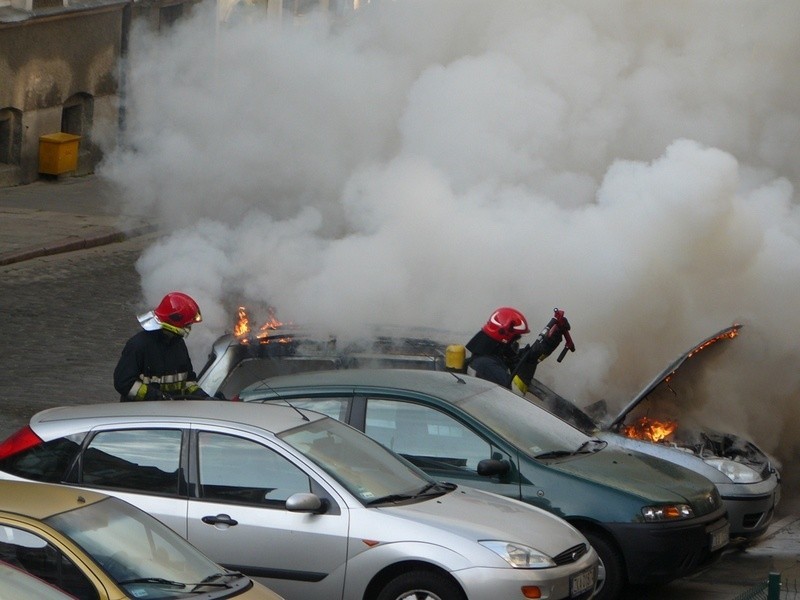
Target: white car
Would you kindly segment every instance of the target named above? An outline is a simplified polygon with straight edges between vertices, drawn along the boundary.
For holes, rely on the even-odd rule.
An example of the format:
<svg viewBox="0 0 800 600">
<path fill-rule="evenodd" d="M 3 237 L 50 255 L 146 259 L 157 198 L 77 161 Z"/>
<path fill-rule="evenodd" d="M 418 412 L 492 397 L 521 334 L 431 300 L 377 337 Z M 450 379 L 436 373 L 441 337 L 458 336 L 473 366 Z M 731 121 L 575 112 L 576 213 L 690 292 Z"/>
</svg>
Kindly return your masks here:
<svg viewBox="0 0 800 600">
<path fill-rule="evenodd" d="M 561 518 L 523 503 L 467 487 L 438 483 L 413 465 L 351 427 L 319 413 L 290 407 L 208 400 L 100 404 L 49 409 L 36 414 L 24 428 L 0 445 L 0 478 L 44 481 L 97 490 L 123 499 L 156 517 L 221 565 L 257 579 L 288 599 L 397 600 L 410 597 L 446 600 L 493 600 L 500 598 L 588 599 L 595 594 L 599 557 L 583 535 Z"/>
</svg>

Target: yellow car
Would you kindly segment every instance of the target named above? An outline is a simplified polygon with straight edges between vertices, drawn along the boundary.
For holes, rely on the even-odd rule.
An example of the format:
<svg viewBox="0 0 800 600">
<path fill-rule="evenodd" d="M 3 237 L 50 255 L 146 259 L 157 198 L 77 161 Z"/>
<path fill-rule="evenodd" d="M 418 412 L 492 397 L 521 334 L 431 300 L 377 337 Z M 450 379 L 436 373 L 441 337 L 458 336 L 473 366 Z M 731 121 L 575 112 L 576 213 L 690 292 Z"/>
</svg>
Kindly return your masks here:
<svg viewBox="0 0 800 600">
<path fill-rule="evenodd" d="M 78 600 L 116 600 L 129 599 L 160 600 L 193 599 L 282 600 L 274 592 L 238 572 L 227 570 L 215 563 L 158 520 L 124 501 L 99 493 L 40 483 L 0 481 L 0 560 L 57 587 Z"/>
</svg>

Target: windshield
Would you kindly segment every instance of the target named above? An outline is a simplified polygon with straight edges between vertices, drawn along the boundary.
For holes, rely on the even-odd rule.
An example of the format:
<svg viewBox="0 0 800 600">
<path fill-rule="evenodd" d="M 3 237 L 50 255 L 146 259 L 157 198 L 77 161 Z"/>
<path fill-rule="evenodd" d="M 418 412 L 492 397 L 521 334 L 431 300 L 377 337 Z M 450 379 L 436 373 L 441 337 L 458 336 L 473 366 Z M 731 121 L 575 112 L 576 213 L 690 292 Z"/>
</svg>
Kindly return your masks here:
<svg viewBox="0 0 800 600">
<path fill-rule="evenodd" d="M 199 592 L 212 592 L 217 588 L 230 592 L 230 588 L 249 583 L 240 573 L 221 573 L 221 568 L 162 523 L 128 504 L 115 498 L 107 499 L 50 517 L 44 521 L 75 542 L 100 565 L 133 598 L 164 599 L 197 598 Z"/>
<path fill-rule="evenodd" d="M 340 483 L 364 504 L 374 504 L 378 500 L 386 498 L 414 498 L 428 490 L 434 481 L 417 468 L 365 435 L 333 419 L 326 418 L 283 433 L 279 437 L 316 463 Z"/>
<path fill-rule="evenodd" d="M 464 400 L 458 405 L 468 413 L 527 454 L 534 457 L 546 454 L 564 452 L 573 452 L 584 445 L 590 438 L 580 431 L 552 414 L 504 388 L 497 386 Z"/>
</svg>

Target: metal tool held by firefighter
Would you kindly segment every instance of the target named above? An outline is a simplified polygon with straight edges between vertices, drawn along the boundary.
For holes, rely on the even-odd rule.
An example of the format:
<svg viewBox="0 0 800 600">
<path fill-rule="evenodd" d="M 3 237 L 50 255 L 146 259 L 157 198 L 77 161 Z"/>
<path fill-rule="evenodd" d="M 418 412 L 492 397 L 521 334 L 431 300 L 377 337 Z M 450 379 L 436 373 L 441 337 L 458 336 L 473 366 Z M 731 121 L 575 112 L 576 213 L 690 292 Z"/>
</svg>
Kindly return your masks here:
<svg viewBox="0 0 800 600">
<path fill-rule="evenodd" d="M 554 307 L 554 315 L 542 330 L 533 344 L 526 348 L 525 357 L 527 361 L 540 361 L 547 357 L 557 345 L 553 346 L 553 341 L 557 339 L 560 344 L 559 334 L 564 339 L 565 345 L 556 361 L 561 362 L 568 351 L 575 351 L 575 347 L 570 334 L 570 325 L 564 314 L 564 311 Z"/>
<path fill-rule="evenodd" d="M 552 334 L 557 335 L 559 330 L 563 336 L 565 344 L 557 359 L 557 362 L 561 362 L 568 351 L 575 352 L 575 347 L 570 332 L 570 325 L 564 315 L 564 311 L 556 308 L 554 310 L 554 316 L 551 320 L 552 326 L 548 329 L 552 330 L 556 327 L 558 331 L 552 331 Z"/>
<path fill-rule="evenodd" d="M 570 334 L 570 325 L 562 310 L 555 308 L 553 316 L 537 337 L 535 341 L 522 350 L 516 366 L 511 373 L 512 385 L 512 390 L 519 389 L 522 396 L 526 393 L 533 379 L 538 364 L 550 355 L 557 347 L 563 338 L 565 345 L 556 361 L 561 362 L 568 351 L 575 351 L 575 347 Z"/>
</svg>

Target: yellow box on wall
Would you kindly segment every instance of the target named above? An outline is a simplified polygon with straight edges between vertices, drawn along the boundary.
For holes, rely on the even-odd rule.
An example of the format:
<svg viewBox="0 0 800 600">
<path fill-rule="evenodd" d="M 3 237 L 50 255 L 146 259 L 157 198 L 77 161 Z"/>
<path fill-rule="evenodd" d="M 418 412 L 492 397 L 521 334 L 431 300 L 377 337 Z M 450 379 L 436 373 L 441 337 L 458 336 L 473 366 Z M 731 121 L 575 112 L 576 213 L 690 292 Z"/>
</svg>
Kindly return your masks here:
<svg viewBox="0 0 800 600">
<path fill-rule="evenodd" d="M 81 136 L 61 132 L 39 136 L 39 173 L 57 175 L 77 170 L 79 141 Z"/>
</svg>

